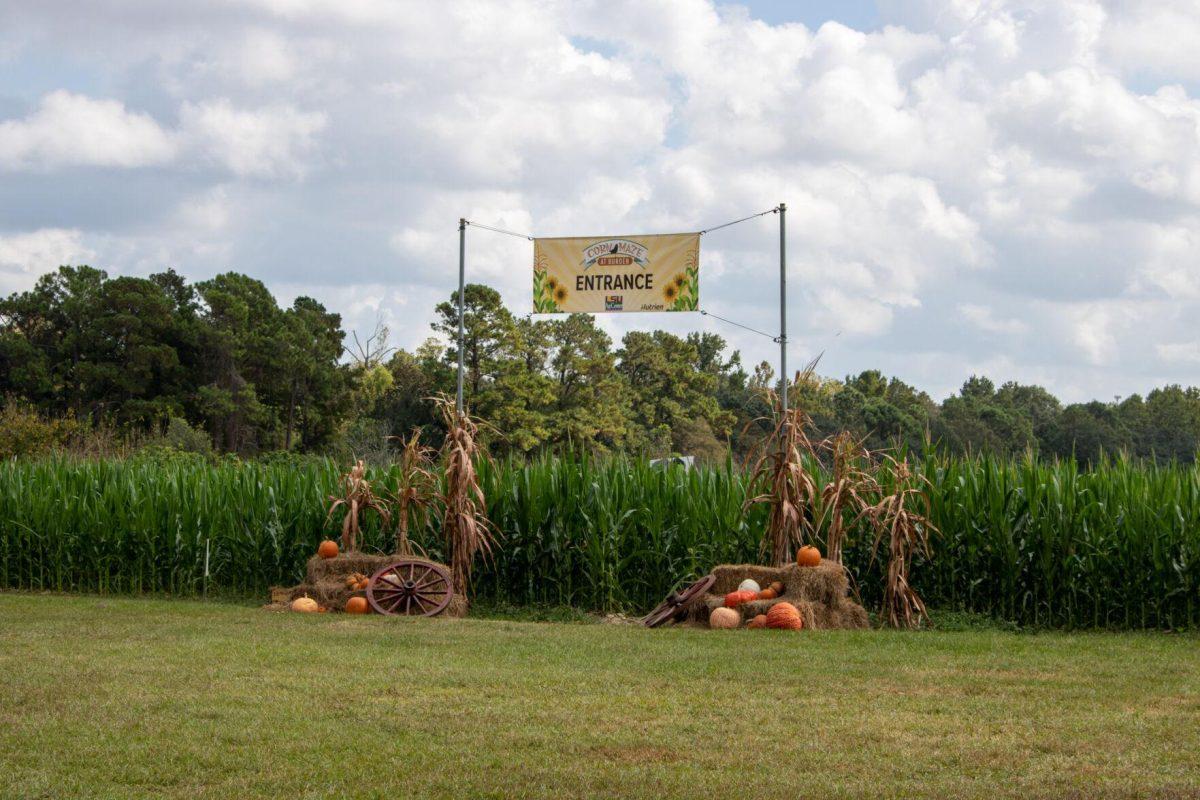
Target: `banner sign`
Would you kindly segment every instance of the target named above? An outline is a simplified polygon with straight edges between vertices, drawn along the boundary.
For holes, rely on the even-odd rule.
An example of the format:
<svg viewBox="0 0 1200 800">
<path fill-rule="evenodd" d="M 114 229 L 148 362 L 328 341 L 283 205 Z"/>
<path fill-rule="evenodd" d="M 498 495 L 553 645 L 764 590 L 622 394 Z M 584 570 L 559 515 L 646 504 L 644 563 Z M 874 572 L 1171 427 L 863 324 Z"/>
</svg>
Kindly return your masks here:
<svg viewBox="0 0 1200 800">
<path fill-rule="evenodd" d="M 534 243 L 533 308 L 535 313 L 588 312 L 694 311 L 698 309 L 699 233 L 577 238 L 535 238 Z"/>
</svg>

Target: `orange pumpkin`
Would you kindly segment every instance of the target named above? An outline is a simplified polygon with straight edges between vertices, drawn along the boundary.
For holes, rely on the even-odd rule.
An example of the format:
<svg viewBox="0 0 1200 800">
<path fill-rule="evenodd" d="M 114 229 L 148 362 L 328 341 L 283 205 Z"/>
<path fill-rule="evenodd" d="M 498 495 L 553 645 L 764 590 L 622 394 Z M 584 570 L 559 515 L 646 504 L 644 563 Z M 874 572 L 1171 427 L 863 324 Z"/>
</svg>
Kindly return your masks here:
<svg viewBox="0 0 1200 800">
<path fill-rule="evenodd" d="M 774 589 L 770 587 L 761 591 L 757 594 L 756 599 L 761 600 L 773 599 L 777 598 L 778 594 Z"/>
<path fill-rule="evenodd" d="M 356 584 L 355 589 L 358 591 L 364 591 L 368 588 L 369 584 L 369 579 L 365 578 L 361 578 Z"/>
<path fill-rule="evenodd" d="M 331 540 L 323 540 L 320 544 L 317 552 L 320 557 L 324 559 L 331 559 L 337 556 L 339 551 L 337 543 Z"/>
<path fill-rule="evenodd" d="M 804 567 L 813 567 L 819 565 L 822 557 L 819 549 L 811 545 L 802 546 L 797 555 L 797 565 Z"/>
<path fill-rule="evenodd" d="M 803 620 L 798 610 L 794 605 L 786 602 L 781 602 L 771 606 L 766 615 L 766 626 L 770 628 L 789 630 L 801 630 L 803 626 Z"/>
<path fill-rule="evenodd" d="M 319 607 L 316 601 L 311 598 L 306 596 L 294 599 L 291 603 L 290 607 L 292 611 L 307 613 L 314 613 L 318 611 Z"/>
<path fill-rule="evenodd" d="M 368 613 L 368 604 L 366 598 L 359 596 L 350 597 L 345 606 L 345 612 L 349 614 L 364 614 Z"/>
<path fill-rule="evenodd" d="M 747 628 L 754 629 L 759 629 L 767 627 L 767 616 L 762 614 L 756 616 L 748 623 Z"/>
<path fill-rule="evenodd" d="M 716 608 L 710 613 L 709 624 L 711 628 L 720 629 L 732 629 L 737 628 L 741 620 L 740 614 L 731 608 Z"/>
<path fill-rule="evenodd" d="M 725 607 L 730 608 L 736 608 L 742 604 L 751 601 L 755 599 L 756 593 L 748 591 L 735 591 L 729 593 L 725 596 L 724 603 Z"/>
<path fill-rule="evenodd" d="M 768 588 L 774 591 L 778 597 L 780 595 L 784 592 L 784 585 L 781 581 L 772 582 Z"/>
</svg>

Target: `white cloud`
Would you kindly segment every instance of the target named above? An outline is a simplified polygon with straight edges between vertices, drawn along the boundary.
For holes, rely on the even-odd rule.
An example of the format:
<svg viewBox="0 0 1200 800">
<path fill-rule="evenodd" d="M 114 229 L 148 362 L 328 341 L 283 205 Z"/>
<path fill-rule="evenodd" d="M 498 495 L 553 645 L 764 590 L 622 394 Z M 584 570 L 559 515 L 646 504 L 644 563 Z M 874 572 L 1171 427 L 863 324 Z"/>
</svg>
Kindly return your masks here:
<svg viewBox="0 0 1200 800">
<path fill-rule="evenodd" d="M 1200 341 L 1189 341 L 1191 342 L 1163 343 L 1156 345 L 1156 350 L 1160 358 L 1168 362 L 1188 364 L 1200 364 Z"/>
<path fill-rule="evenodd" d="M 224 185 L 220 185 L 185 199 L 179 206 L 175 216 L 179 225 L 185 228 L 210 233 L 220 233 L 229 225 L 231 218 L 231 202 L 228 187 Z"/>
<path fill-rule="evenodd" d="M 1024 334 L 1028 330 L 1028 326 L 1023 320 L 997 317 L 991 308 L 976 304 L 966 303 L 959 306 L 959 314 L 968 322 L 985 332 L 1013 336 Z"/>
<path fill-rule="evenodd" d="M 236 175 L 246 177 L 300 177 L 308 170 L 308 158 L 316 145 L 315 136 L 326 126 L 326 116 L 319 112 L 302 112 L 289 105 L 279 105 L 252 110 L 235 109 L 227 99 L 197 103 L 186 102 L 181 109 L 181 124 L 186 136 L 203 152 L 225 166 Z"/>
<path fill-rule="evenodd" d="M 81 231 L 72 229 L 46 228 L 34 231 L 9 235 L 0 235 L 0 296 L 30 288 L 39 274 L 62 265 L 85 263 L 95 256 L 95 252 L 83 244 Z"/>
<path fill-rule="evenodd" d="M 433 305 L 457 285 L 457 218 L 538 234 L 694 229 L 788 202 L 792 362 L 823 348 L 835 374 L 876 366 L 936 391 L 957 387 L 966 372 L 985 368 L 1045 382 L 1071 399 L 1131 393 L 1165 380 L 1194 381 L 1191 336 L 1200 307 L 1200 100 L 1196 96 L 1200 10 L 1189 0 L 1062 0 L 937 0 L 882 3 L 888 27 L 865 33 L 839 23 L 768 25 L 744 10 L 700 0 L 458 4 L 372 0 L 266 0 L 157 9 L 44 0 L 0 35 L 0 49 L 36 71 L 37 58 L 67 54 L 90 75 L 86 85 L 23 99 L 34 109 L 0 124 L 0 160 L 11 196 L 29 197 L 21 230 L 65 230 L 96 247 L 114 272 L 178 265 L 197 277 L 233 267 L 264 279 L 281 291 L 314 294 L 361 329 L 383 314 L 398 345 L 413 346 L 426 336 Z M 763 330 L 777 325 L 777 218 L 770 216 L 705 236 L 702 298 L 711 310 Z M 471 228 L 467 244 L 469 279 L 492 283 L 518 313 L 528 310 L 528 242 Z M 747 363 L 775 356 L 769 339 L 688 315 L 604 317 L 611 334 L 650 324 L 681 332 L 705 325 L 744 349 Z M 152 167 L 125 182 L 79 184 L 71 166 Z M 62 206 L 82 186 L 105 201 Z"/>
<path fill-rule="evenodd" d="M 1122 69 L 1131 73 L 1150 72 L 1191 81 L 1200 80 L 1200 11 L 1200 6 L 1191 0 L 1156 0 L 1152 3 L 1136 0 L 1115 3 L 1111 20 L 1105 29 L 1103 45 L 1107 55 Z"/>
<path fill-rule="evenodd" d="M 37 109 L 23 119 L 0 122 L 0 168 L 13 169 L 33 168 L 42 169 L 69 166 L 139 167 L 169 162 L 176 154 L 176 145 L 171 135 L 146 114 L 130 112 L 118 100 L 98 100 L 59 89 L 43 97 Z"/>
</svg>

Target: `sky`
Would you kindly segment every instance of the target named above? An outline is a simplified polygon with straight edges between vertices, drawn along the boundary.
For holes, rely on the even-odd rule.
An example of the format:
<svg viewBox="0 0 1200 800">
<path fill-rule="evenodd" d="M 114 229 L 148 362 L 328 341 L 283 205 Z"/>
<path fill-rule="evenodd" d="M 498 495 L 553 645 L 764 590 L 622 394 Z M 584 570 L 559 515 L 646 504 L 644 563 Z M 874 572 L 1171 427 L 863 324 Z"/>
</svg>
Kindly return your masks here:
<svg viewBox="0 0 1200 800">
<path fill-rule="evenodd" d="M 541 236 L 695 231 L 787 203 L 789 364 L 800 365 L 821 352 L 820 373 L 838 377 L 877 367 L 944 399 L 972 374 L 1043 385 L 1065 400 L 1113 399 L 1169 383 L 1200 384 L 1200 4 L 1192 0 L 1016 2 L 979 0 L 714 3 L 706 0 L 469 2 L 356 0 L 257 0 L 169 3 L 147 0 L 0 0 L 0 294 L 23 290 L 60 264 L 90 264 L 114 274 L 141 276 L 172 267 L 195 282 L 232 269 L 263 280 L 283 304 L 309 294 L 343 315 L 345 329 L 368 333 L 382 320 L 396 346 L 412 348 L 429 336 L 433 307 L 457 286 L 458 218 Z M 778 330 L 778 218 L 771 214 L 703 237 L 701 308 L 771 334 Z M 471 227 L 466 244 L 468 280 L 495 285 L 515 314 L 530 313 L 531 245 L 524 240 Z M 638 328 L 719 332 L 749 365 L 779 357 L 772 340 L 699 314 L 600 314 L 598 321 L 615 339 Z"/>
</svg>

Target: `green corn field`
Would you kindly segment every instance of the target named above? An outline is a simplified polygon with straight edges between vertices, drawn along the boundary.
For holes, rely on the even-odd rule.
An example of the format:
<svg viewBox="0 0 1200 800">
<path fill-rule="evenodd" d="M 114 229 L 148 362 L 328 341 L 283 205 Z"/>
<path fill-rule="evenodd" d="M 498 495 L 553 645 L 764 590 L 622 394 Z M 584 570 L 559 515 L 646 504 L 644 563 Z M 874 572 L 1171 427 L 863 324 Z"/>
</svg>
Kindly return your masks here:
<svg viewBox="0 0 1200 800">
<path fill-rule="evenodd" d="M 933 556 L 916 562 L 912 583 L 932 608 L 979 612 L 1023 624 L 1062 627 L 1200 628 L 1200 468 L 1114 460 L 1086 472 L 1071 462 L 930 456 L 917 466 L 932 483 Z M 55 459 L 0 464 L 0 589 L 266 597 L 269 586 L 296 584 L 320 539 L 337 534 L 340 520 L 326 521 L 326 498 L 335 490 L 341 465 L 319 459 L 250 462 L 139 458 L 99 461 Z M 516 605 L 564 604 L 595 611 L 645 611 L 683 580 L 704 574 L 717 563 L 757 561 L 766 507 L 743 510 L 748 478 L 737 463 L 694 470 L 653 468 L 642 458 L 574 456 L 480 465 L 489 511 L 503 538 L 495 555 L 476 570 L 475 593 L 480 599 Z M 873 556 L 871 536 L 862 525 L 852 525 L 844 556 L 865 604 L 877 604 L 885 565 Z M 391 533 L 366 517 L 364 550 L 390 551 Z M 432 557 L 442 558 L 436 520 L 411 535 Z M 370 478 L 382 488 L 395 478 L 388 469 L 375 469 Z"/>
</svg>

